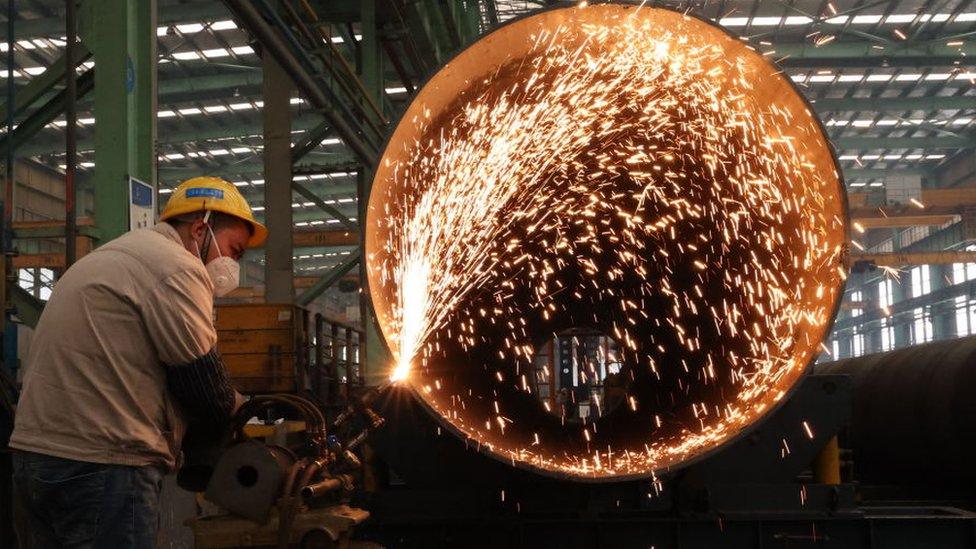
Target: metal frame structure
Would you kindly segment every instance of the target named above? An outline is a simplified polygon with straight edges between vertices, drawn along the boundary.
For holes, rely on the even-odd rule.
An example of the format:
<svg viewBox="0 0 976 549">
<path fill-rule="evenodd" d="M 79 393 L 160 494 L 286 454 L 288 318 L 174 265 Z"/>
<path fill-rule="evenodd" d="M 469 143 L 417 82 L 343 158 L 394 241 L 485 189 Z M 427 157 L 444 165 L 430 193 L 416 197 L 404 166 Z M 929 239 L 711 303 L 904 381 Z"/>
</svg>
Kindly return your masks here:
<svg viewBox="0 0 976 549">
<path fill-rule="evenodd" d="M 357 232 L 374 162 L 389 125 L 420 83 L 454 52 L 497 24 L 552 3 L 544 0 L 381 0 L 320 2 L 312 0 L 230 0 L 220 3 L 191 0 L 156 0 L 155 10 L 132 10 L 132 0 L 80 1 L 81 42 L 73 55 L 82 69 L 77 78 L 77 216 L 95 218 L 97 227 L 80 227 L 103 241 L 122 230 L 120 174 L 158 175 L 161 203 L 177 181 L 199 174 L 223 175 L 237 184 L 263 217 L 267 217 L 262 56 L 271 56 L 281 65 L 295 89 L 288 102 L 291 116 L 291 184 L 277 202 L 291 205 L 290 220 L 297 230 L 290 261 L 295 277 L 324 277 L 299 297 L 304 303 L 354 267 L 357 247 L 328 243 L 335 238 L 303 238 L 302 232 Z M 848 0 L 726 0 L 719 2 L 678 0 L 642 3 L 685 10 L 719 22 L 774 59 L 803 90 L 826 125 L 838 153 L 851 196 L 865 206 L 852 212 L 856 221 L 884 203 L 891 176 L 917 175 L 925 189 L 968 185 L 976 171 L 976 40 L 976 8 L 967 0 L 871 2 Z M 19 0 L 13 30 L 0 30 L 0 43 L 12 38 L 15 98 L 13 140 L 0 134 L 0 143 L 13 142 L 18 160 L 59 170 L 69 168 L 65 148 L 65 44 L 65 4 L 51 0 Z M 907 250 L 881 248 L 885 238 L 934 221 L 915 212 L 885 210 L 889 219 L 859 238 L 873 261 L 922 262 L 928 255 L 882 256 L 882 252 L 943 252 L 973 237 L 962 225 L 953 229 L 962 240 L 915 243 Z M 22 252 L 50 254 L 65 248 L 62 240 L 14 240 Z M 264 283 L 261 253 L 250 256 L 249 283 Z M 130 71 L 141 84 L 136 98 L 124 93 Z M 116 130 L 94 132 L 99 104 L 107 114 L 96 123 Z M 133 25 L 136 12 L 156 17 Z M 158 62 L 124 64 L 148 56 Z M 951 213 L 962 224 L 965 207 Z M 129 29 L 117 36 L 99 29 Z M 41 213 L 13 221 L 45 219 Z M 94 63 L 111 70 L 94 71 Z M 125 103 L 126 109 L 106 108 Z"/>
</svg>

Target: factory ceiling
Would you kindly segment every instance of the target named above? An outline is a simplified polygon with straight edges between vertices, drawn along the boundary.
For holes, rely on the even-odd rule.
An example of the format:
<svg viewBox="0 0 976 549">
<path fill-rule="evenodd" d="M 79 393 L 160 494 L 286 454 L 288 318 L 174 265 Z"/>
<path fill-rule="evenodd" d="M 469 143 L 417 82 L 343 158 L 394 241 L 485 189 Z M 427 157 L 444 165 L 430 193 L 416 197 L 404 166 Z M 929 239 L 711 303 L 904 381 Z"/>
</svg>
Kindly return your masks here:
<svg viewBox="0 0 976 549">
<path fill-rule="evenodd" d="M 976 7 L 970 1 L 732 1 L 654 2 L 714 20 L 778 62 L 813 105 L 825 125 L 839 156 L 849 191 L 884 188 L 886 173 L 921 175 L 927 187 L 950 186 L 958 179 L 946 179 L 943 168 L 955 158 L 974 155 L 976 136 Z M 223 175 L 240 187 L 262 211 L 261 62 L 254 43 L 222 2 L 158 0 L 158 151 L 159 185 L 162 198 L 182 179 L 204 173 Z M 377 2 L 385 49 L 382 107 L 393 121 L 411 96 L 412 91 L 463 42 L 451 25 L 415 25 L 399 11 L 400 2 Z M 324 125 L 322 115 L 298 93 L 292 98 L 294 141 L 310 145 L 298 165 L 295 178 L 320 199 L 356 222 L 356 178 L 361 166 L 341 138 Z M 63 2 L 51 0 L 17 0 L 13 82 L 21 89 L 57 62 L 63 50 Z M 309 3 L 332 45 L 329 55 L 340 55 L 352 66 L 361 54 L 357 2 L 341 1 Z M 53 168 L 64 168 L 64 119 L 56 119 L 18 148 L 17 155 Z M 544 7 L 545 2 L 510 0 L 479 1 L 482 29 Z M 79 102 L 79 159 L 82 176 L 94 168 L 91 140 L 95 121 L 88 101 Z M 339 220 L 308 199 L 295 195 L 297 227 L 338 228 Z M 296 254 L 296 271 L 323 271 L 337 264 L 349 249 L 322 248 Z M 7 54 L 6 24 L 0 26 L 0 53 Z M 374 136 L 372 144 L 380 147 L 383 139 Z M 0 84 L 11 75 L 1 72 Z M 82 69 L 93 67 L 90 58 Z"/>
</svg>

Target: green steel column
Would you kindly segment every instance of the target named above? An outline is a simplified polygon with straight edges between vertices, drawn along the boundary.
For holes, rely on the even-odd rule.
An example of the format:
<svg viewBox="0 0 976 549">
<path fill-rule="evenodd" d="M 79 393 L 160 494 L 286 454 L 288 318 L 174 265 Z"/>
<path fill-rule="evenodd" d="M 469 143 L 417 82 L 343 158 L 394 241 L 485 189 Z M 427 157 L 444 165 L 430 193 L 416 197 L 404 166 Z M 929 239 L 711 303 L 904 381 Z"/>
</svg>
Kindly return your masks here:
<svg viewBox="0 0 976 549">
<path fill-rule="evenodd" d="M 134 177 L 155 186 L 156 178 L 156 109 L 157 71 L 156 0 L 87 0 L 83 6 L 82 37 L 94 55 L 96 66 L 93 108 L 96 120 L 95 131 L 95 217 L 102 243 L 128 231 L 128 177 Z"/>
<path fill-rule="evenodd" d="M 889 318 L 889 321 L 893 323 L 895 339 L 894 344 L 895 348 L 902 348 L 910 345 L 911 341 L 911 326 L 913 322 L 912 313 L 909 312 L 896 318 Z M 897 303 L 911 297 L 910 295 L 911 283 L 910 276 L 904 273 L 901 277 L 892 279 L 892 285 L 893 303 Z"/>
<path fill-rule="evenodd" d="M 379 105 L 384 86 L 383 76 L 382 55 L 376 13 L 376 0 L 364 0 L 360 3 L 361 15 L 361 30 L 362 34 L 360 75 L 366 90 Z M 389 373 L 389 352 L 379 330 L 368 292 L 361 292 L 360 302 L 361 320 L 365 335 L 365 344 L 361 346 L 362 375 L 367 386 L 373 386 L 382 383 Z M 359 171 L 357 182 L 358 186 L 358 221 L 362 227 L 374 172 L 373 167 L 364 165 Z M 364 287 L 367 283 L 366 270 L 366 260 L 360 261 L 360 278 Z"/>
<path fill-rule="evenodd" d="M 950 299 L 945 301 L 932 304 L 930 310 L 933 326 L 933 340 L 940 340 L 955 337 L 955 299 Z M 929 265 L 931 286 L 932 293 L 952 284 L 952 264 L 937 265 Z"/>
<path fill-rule="evenodd" d="M 375 104 L 379 105 L 384 91 L 383 72 L 383 53 L 380 41 L 376 10 L 376 0 L 362 0 L 361 5 L 361 11 L 362 39 L 360 43 L 361 55 L 360 77 L 364 86 Z"/>
<path fill-rule="evenodd" d="M 462 16 L 462 46 L 472 43 L 481 34 L 481 14 L 478 0 L 458 0 L 461 2 Z"/>
<path fill-rule="evenodd" d="M 262 87 L 264 104 L 263 110 L 264 128 L 264 170 L 265 180 L 264 191 L 265 217 L 269 231 L 269 236 L 265 249 L 265 300 L 270 303 L 291 303 L 294 299 L 292 226 L 293 228 L 291 153 L 291 115 L 289 103 L 292 83 L 287 74 L 271 55 L 265 55 L 262 62 L 264 78 Z"/>
<path fill-rule="evenodd" d="M 880 295 L 877 280 L 870 279 L 868 276 L 863 276 L 861 280 L 866 280 L 862 284 L 861 288 L 863 299 L 867 304 L 864 312 L 879 308 Z M 881 329 L 876 322 L 871 327 L 865 331 L 865 354 L 879 352 L 881 351 Z"/>
</svg>

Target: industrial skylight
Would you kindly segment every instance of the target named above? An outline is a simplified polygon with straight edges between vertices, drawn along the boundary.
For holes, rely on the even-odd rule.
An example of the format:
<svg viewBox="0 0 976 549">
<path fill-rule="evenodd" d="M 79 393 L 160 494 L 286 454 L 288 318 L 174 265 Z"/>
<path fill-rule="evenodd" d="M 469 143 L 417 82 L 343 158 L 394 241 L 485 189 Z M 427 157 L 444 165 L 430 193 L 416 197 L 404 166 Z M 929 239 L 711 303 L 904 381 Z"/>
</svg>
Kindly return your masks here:
<svg viewBox="0 0 976 549">
<path fill-rule="evenodd" d="M 892 14 L 886 17 L 879 14 L 871 14 L 857 15 L 852 18 L 848 16 L 836 16 L 817 21 L 823 24 L 836 26 L 851 25 L 875 25 L 883 21 L 883 24 L 902 24 L 915 21 L 940 23 L 945 22 L 951 22 L 960 23 L 976 21 L 976 12 L 959 13 L 954 19 L 950 13 L 900 14 Z M 781 24 L 789 26 L 815 24 L 814 18 L 803 16 L 789 16 L 785 17 L 769 16 L 758 16 L 756 17 L 726 17 L 719 20 L 720 25 L 727 27 L 758 26 L 777 26 Z"/>
</svg>

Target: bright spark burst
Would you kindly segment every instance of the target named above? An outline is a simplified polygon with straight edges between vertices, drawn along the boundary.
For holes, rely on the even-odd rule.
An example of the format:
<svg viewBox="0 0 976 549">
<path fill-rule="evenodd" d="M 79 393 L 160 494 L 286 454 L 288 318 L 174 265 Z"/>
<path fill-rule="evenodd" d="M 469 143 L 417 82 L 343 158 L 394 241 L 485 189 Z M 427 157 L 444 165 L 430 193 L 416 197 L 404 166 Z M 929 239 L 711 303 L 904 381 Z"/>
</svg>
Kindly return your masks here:
<svg viewBox="0 0 976 549">
<path fill-rule="evenodd" d="M 546 472 L 581 477 L 648 476 L 719 445 L 754 422 L 786 395 L 818 350 L 835 308 L 844 275 L 841 259 L 846 232 L 839 177 L 820 126 L 784 76 L 746 44 L 705 23 L 672 11 L 601 4 L 548 11 L 500 28 L 455 58 L 420 91 L 393 135 L 376 174 L 367 217 L 367 264 L 371 295 L 383 333 L 395 358 L 391 379 L 407 381 L 448 426 L 494 457 Z M 578 326 L 597 327 L 620 344 L 626 380 L 620 406 L 608 406 L 609 396 L 581 394 L 596 412 L 582 422 L 566 421 L 555 402 L 556 364 L 538 364 L 537 345 L 559 331 Z"/>
</svg>

